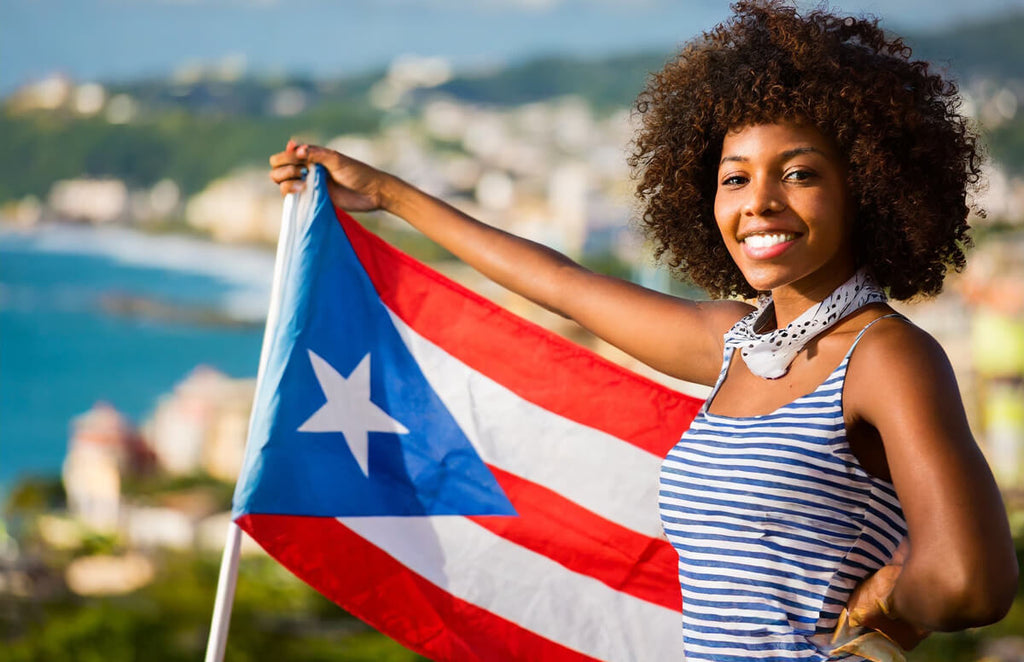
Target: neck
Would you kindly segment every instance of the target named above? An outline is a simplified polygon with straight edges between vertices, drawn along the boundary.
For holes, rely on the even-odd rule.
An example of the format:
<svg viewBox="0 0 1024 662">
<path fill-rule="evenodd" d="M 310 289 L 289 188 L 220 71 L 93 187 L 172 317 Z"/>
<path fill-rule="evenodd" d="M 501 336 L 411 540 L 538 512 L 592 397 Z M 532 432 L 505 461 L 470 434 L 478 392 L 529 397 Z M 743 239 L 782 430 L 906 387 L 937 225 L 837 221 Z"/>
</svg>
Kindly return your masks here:
<svg viewBox="0 0 1024 662">
<path fill-rule="evenodd" d="M 813 283 L 806 279 L 772 289 L 772 299 L 774 303 L 776 327 L 782 329 L 812 306 L 821 302 L 837 288 L 852 277 L 856 271 L 855 267 L 851 266 L 847 269 L 835 270 L 836 275 L 830 278 L 815 279 Z"/>
</svg>

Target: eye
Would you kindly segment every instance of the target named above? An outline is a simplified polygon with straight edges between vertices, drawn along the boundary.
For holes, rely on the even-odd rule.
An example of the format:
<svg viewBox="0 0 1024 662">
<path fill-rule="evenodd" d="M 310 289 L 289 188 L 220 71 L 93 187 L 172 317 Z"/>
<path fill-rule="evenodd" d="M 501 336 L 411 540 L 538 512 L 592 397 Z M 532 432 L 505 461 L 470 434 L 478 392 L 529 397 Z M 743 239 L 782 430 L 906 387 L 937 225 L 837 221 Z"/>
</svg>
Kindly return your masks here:
<svg viewBox="0 0 1024 662">
<path fill-rule="evenodd" d="M 745 176 L 741 175 L 730 175 L 722 180 L 721 186 L 731 187 L 738 186 L 745 184 L 748 180 Z"/>
<path fill-rule="evenodd" d="M 813 178 L 816 174 L 812 171 L 807 169 L 796 169 L 786 173 L 784 178 L 788 181 L 803 182 L 807 181 Z"/>
</svg>

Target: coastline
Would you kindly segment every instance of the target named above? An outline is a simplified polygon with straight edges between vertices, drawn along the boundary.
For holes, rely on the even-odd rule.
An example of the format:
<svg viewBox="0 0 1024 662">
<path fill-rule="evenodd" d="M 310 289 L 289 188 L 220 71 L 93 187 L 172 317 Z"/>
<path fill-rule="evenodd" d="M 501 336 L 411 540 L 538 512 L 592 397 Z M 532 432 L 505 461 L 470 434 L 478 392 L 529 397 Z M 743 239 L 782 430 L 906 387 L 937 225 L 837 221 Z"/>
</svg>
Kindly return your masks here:
<svg viewBox="0 0 1024 662">
<path fill-rule="evenodd" d="M 168 392 L 198 365 L 210 365 L 231 376 L 246 377 L 255 375 L 275 256 L 267 249 L 226 245 L 195 237 L 176 235 L 155 235 L 120 227 L 96 227 L 67 223 L 46 223 L 28 228 L 0 224 L 0 437 L 3 442 L 0 469 L 0 496 L 4 497 L 19 479 L 30 475 L 59 476 L 66 449 L 70 421 L 100 401 L 108 402 L 138 424 Z"/>
<path fill-rule="evenodd" d="M 0 222 L 0 255 L 12 251 L 30 251 L 42 253 L 84 255 L 105 258 L 122 265 L 187 273 L 216 279 L 235 291 L 222 302 L 225 314 L 243 321 L 259 321 L 265 318 L 274 265 L 274 248 L 226 244 L 195 236 L 182 234 L 155 234 L 122 226 L 101 226 L 65 221 L 46 221 L 27 227 Z"/>
</svg>

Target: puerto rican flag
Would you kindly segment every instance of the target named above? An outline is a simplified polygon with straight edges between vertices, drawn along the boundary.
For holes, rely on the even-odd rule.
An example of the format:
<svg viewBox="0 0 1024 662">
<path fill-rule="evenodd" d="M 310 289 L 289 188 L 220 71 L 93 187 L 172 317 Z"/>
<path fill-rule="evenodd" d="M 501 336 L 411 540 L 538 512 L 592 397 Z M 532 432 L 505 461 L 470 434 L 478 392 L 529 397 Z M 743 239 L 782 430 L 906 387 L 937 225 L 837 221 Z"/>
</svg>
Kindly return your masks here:
<svg viewBox="0 0 1024 662">
<path fill-rule="evenodd" d="M 678 660 L 683 658 L 677 555 L 661 533 L 657 504 L 659 463 L 695 415 L 700 402 L 623 369 L 485 300 L 379 240 L 330 203 L 322 169 L 315 167 L 302 197 L 291 205 L 290 231 L 282 235 L 275 288 L 276 322 L 268 323 L 244 468 L 235 493 L 234 518 L 276 560 L 340 606 L 418 653 L 437 660 Z"/>
</svg>

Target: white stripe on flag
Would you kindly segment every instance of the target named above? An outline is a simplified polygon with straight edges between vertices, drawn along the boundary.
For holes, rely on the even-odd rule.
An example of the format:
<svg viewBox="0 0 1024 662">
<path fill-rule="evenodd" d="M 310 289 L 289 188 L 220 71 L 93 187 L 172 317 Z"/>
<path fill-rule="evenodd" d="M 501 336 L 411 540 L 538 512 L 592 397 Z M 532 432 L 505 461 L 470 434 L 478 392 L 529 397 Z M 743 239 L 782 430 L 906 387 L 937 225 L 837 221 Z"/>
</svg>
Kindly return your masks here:
<svg viewBox="0 0 1024 662">
<path fill-rule="evenodd" d="M 345 517 L 337 520 L 382 549 L 414 572 L 449 593 L 567 647 L 601 660 L 683 660 L 680 613 L 617 591 L 588 576 L 571 571 L 544 556 L 503 539 L 460 515 L 433 517 Z"/>
<path fill-rule="evenodd" d="M 602 431 L 569 420 L 521 398 L 507 388 L 469 367 L 409 327 L 389 309 L 393 323 L 430 384 L 485 462 L 555 491 L 602 517 L 647 536 L 662 537 L 658 511 L 658 478 L 661 458 Z"/>
</svg>

